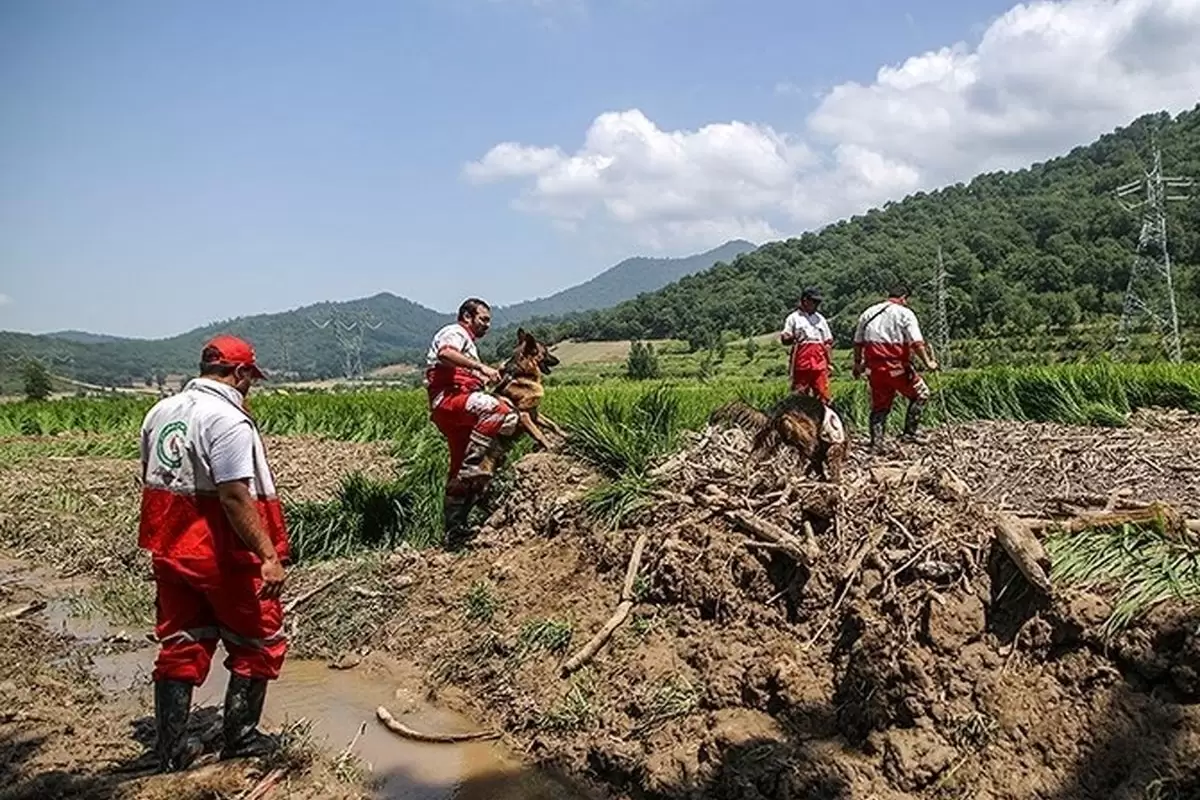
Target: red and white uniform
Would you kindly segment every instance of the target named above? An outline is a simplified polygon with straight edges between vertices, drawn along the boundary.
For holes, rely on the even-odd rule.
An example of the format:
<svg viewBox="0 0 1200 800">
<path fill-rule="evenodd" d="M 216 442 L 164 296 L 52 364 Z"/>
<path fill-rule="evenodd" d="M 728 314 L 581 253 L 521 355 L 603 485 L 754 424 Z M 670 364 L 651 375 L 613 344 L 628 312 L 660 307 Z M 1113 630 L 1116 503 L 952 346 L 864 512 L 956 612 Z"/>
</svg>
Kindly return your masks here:
<svg viewBox="0 0 1200 800">
<path fill-rule="evenodd" d="M 157 592 L 156 634 L 161 644 L 153 680 L 178 680 L 201 684 L 207 676 L 218 638 L 226 643 L 228 671 L 248 678 L 277 678 L 287 649 L 280 600 L 259 600 L 261 560 L 243 543 L 228 520 L 217 494 L 217 484 L 237 480 L 247 480 L 265 529 L 282 561 L 290 555 L 285 521 L 261 437 L 242 404 L 242 395 L 229 385 L 197 377 L 178 394 L 158 402 L 146 415 L 140 434 L 143 487 L 138 545 L 151 552 Z"/>
<path fill-rule="evenodd" d="M 792 391 L 815 394 L 828 406 L 831 401 L 829 386 L 829 350 L 832 346 L 833 337 L 826 319 L 818 312 L 808 314 L 800 310 L 795 310 L 785 320 L 783 333 L 792 335 L 793 339 L 789 370 Z"/>
<path fill-rule="evenodd" d="M 859 318 L 853 342 L 862 345 L 863 360 L 869 372 L 868 376 L 872 394 L 872 411 L 889 411 L 897 393 L 911 400 L 926 400 L 929 396 L 928 386 L 916 372 L 911 363 L 913 345 L 924 342 L 916 315 L 902 303 L 889 299 L 865 310 Z"/>
<path fill-rule="evenodd" d="M 500 435 L 511 435 L 515 430 L 519 417 L 505 400 L 483 391 L 484 381 L 475 371 L 439 362 L 438 354 L 446 345 L 477 361 L 479 357 L 474 337 L 467 328 L 456 322 L 441 328 L 434 336 L 427 354 L 427 367 L 425 380 L 431 408 L 431 419 L 447 439 L 450 452 L 449 476 L 452 480 L 458 476 L 470 442 L 473 436 L 482 444 Z"/>
</svg>

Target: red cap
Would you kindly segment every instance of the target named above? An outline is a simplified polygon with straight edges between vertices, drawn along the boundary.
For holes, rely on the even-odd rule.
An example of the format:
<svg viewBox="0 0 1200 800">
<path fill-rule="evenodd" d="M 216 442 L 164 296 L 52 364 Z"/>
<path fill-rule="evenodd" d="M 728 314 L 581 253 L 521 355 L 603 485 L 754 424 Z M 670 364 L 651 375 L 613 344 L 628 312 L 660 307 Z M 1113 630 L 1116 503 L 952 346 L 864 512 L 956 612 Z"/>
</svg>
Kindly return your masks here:
<svg viewBox="0 0 1200 800">
<path fill-rule="evenodd" d="M 214 338 L 206 344 L 204 350 L 215 349 L 216 353 L 205 359 L 205 363 L 209 363 L 232 367 L 241 366 L 249 367 L 255 377 L 262 379 L 266 376 L 256 364 L 254 349 L 249 343 L 237 337 L 226 335 L 222 335 Z"/>
</svg>

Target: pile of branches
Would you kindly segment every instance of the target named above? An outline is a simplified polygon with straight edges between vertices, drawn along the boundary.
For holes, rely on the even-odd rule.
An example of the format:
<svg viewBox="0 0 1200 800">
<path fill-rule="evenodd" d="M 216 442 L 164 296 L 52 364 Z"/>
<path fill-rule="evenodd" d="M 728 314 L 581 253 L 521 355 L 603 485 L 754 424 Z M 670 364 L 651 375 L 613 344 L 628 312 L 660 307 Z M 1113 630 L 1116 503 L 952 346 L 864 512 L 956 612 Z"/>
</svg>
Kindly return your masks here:
<svg viewBox="0 0 1200 800">
<path fill-rule="evenodd" d="M 1116 493 L 1098 508 L 1094 495 L 1074 496 L 1023 514 L 987 504 L 951 467 L 952 460 L 928 456 L 915 461 L 878 461 L 856 452 L 846 482 L 837 485 L 806 478 L 802 461 L 787 446 L 758 461 L 750 457 L 752 434 L 739 428 L 710 426 L 650 473 L 656 484 L 655 502 L 637 521 L 643 532 L 633 550 L 620 603 L 609 624 L 568 663 L 571 672 L 589 661 L 633 607 L 630 588 L 648 540 L 651 551 L 671 533 L 690 528 L 721 528 L 742 547 L 766 561 L 782 558 L 806 574 L 804 611 L 798 620 L 809 646 L 837 635 L 839 613 L 848 597 L 863 596 L 885 615 L 900 643 L 917 637 L 923 610 L 940 595 L 989 593 L 979 582 L 1003 580 L 1015 596 L 1031 591 L 1047 599 L 1053 596 L 1049 556 L 1041 540 L 1049 530 L 1072 532 L 1109 526 L 1153 524 L 1182 537 L 1200 534 L 1200 522 L 1190 521 L 1169 505 L 1133 501 Z M 977 479 L 984 475 L 981 466 L 970 474 Z"/>
</svg>

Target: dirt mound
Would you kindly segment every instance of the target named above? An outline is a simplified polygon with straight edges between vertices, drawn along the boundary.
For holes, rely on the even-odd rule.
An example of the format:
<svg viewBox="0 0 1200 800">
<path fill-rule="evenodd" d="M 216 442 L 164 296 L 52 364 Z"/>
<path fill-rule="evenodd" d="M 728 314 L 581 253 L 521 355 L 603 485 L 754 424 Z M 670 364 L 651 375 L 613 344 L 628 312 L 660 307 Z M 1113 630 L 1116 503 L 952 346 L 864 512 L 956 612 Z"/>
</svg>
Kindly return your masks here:
<svg viewBox="0 0 1200 800">
<path fill-rule="evenodd" d="M 1200 660 L 1195 621 L 1184 609 L 1166 605 L 1112 640 L 1101 629 L 1111 610 L 1105 597 L 1056 589 L 1052 600 L 1030 586 L 995 536 L 996 517 L 973 488 L 985 470 L 964 468 L 963 451 L 989 455 L 1012 444 L 1004 426 L 955 429 L 956 441 L 940 440 L 924 458 L 873 465 L 857 454 L 842 487 L 805 481 L 790 454 L 766 464 L 749 463 L 746 434 L 710 428 L 659 469 L 655 503 L 631 515 L 617 531 L 596 524 L 586 515 L 581 495 L 600 480 L 563 456 L 541 453 L 514 464 L 511 492 L 489 522 L 485 545 L 467 554 L 413 557 L 406 609 L 389 624 L 381 645 L 431 665 L 428 688 L 444 701 L 466 698 L 536 760 L 588 777 L 612 796 L 646 798 L 1031 798 L 1186 797 L 1200 787 L 1191 769 L 1200 754 L 1200 715 L 1193 706 Z M 590 662 L 566 675 L 562 665 L 603 627 L 622 597 L 626 569 L 638 538 L 646 545 L 628 594 L 634 610 Z M 1176 450 L 1156 450 L 1161 463 L 1187 459 L 1196 440 L 1180 434 Z M 1105 455 L 1103 432 L 1075 435 Z M 1027 491 L 1028 512 L 1041 512 L 1040 495 Z M 1030 446 L 1025 458 L 1044 465 L 1048 456 Z"/>
</svg>

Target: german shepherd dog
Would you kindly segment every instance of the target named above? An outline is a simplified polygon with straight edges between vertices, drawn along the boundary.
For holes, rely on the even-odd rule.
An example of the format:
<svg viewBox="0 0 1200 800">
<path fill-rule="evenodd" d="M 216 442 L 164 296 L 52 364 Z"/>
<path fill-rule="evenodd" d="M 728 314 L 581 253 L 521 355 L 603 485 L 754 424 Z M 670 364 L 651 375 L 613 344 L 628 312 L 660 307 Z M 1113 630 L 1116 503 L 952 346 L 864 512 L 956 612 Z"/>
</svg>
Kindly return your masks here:
<svg viewBox="0 0 1200 800">
<path fill-rule="evenodd" d="M 825 406 L 818 398 L 799 394 L 790 394 L 765 413 L 741 401 L 734 401 L 715 410 L 710 417 L 711 424 L 733 424 L 756 432 L 750 456 L 757 460 L 775 452 L 781 444 L 787 444 L 796 449 L 806 463 L 806 472 L 818 474 L 823 480 L 840 483 L 848 449 L 848 438 L 840 419 L 834 410 Z"/>
<path fill-rule="evenodd" d="M 519 415 L 518 430 L 523 430 L 545 449 L 550 449 L 551 445 L 540 425 L 544 425 L 556 434 L 565 437 L 565 433 L 559 425 L 539 411 L 539 405 L 544 396 L 544 388 L 541 381 L 542 375 L 549 374 L 560 362 L 534 335 L 520 328 L 517 333 L 517 343 L 510 358 L 502 369 L 502 380 L 495 390 L 496 394 L 509 400 Z"/>
</svg>

